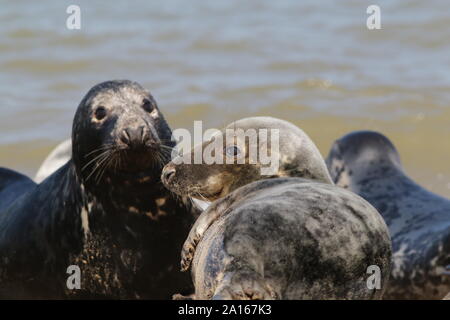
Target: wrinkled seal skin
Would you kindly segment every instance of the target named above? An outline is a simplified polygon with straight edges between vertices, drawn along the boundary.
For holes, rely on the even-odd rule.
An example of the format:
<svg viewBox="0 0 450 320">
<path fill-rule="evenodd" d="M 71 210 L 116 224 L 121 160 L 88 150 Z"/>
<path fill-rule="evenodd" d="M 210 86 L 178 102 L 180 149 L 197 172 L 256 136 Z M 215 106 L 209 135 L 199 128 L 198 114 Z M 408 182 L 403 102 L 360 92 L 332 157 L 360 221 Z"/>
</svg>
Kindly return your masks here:
<svg viewBox="0 0 450 320">
<path fill-rule="evenodd" d="M 176 157 L 163 169 L 162 180 L 167 187 L 178 194 L 214 202 L 198 218 L 183 246 L 181 266 L 183 270 L 188 270 L 191 265 L 195 289 L 195 299 L 377 299 L 381 297 L 390 272 L 391 244 L 387 227 L 379 213 L 367 202 L 355 194 L 334 186 L 330 179 L 325 163 L 312 141 L 300 129 L 285 121 L 273 118 L 255 117 L 239 120 L 229 126 L 236 128 L 278 128 L 280 132 L 280 163 L 278 172 L 270 176 L 260 175 L 260 163 L 252 164 L 248 161 L 248 145 L 242 145 L 235 141 L 234 147 L 242 148 L 234 155 L 234 159 L 245 158 L 244 164 L 181 164 Z M 381 290 L 367 289 L 367 269 L 372 264 L 381 268 Z M 229 143 L 224 149 L 224 157 L 229 149 Z M 204 142 L 204 147 L 216 141 Z M 193 147 L 192 156 L 198 147 Z M 307 178 L 292 178 L 287 175 Z M 258 149 L 265 145 L 260 143 Z"/>
<path fill-rule="evenodd" d="M 178 271 L 179 252 L 195 218 L 196 211 L 188 204 L 165 189 L 160 180 L 161 168 L 169 160 L 168 151 L 174 145 L 171 141 L 171 131 L 150 94 L 137 83 L 125 80 L 104 82 L 92 88 L 80 103 L 74 119 L 72 138 L 73 144 L 72 159 L 39 185 L 34 185 L 22 176 L 7 184 L 3 183 L 5 176 L 11 176 L 11 171 L 6 169 L 0 170 L 0 204 L 6 194 L 16 193 L 16 199 L 0 209 L 0 298 L 120 298 L 127 299 L 142 298 L 159 299 L 170 298 L 176 292 L 190 292 L 191 288 L 189 276 Z M 81 290 L 68 290 L 66 284 L 67 276 L 66 271 L 69 264 L 81 267 Z M 18 184 L 24 185 L 21 190 L 17 189 Z"/>
<path fill-rule="evenodd" d="M 335 142 L 328 157 L 327 162 L 331 174 L 336 184 L 359 194 L 375 207 L 382 215 L 389 227 L 393 244 L 393 267 L 391 277 L 384 298 L 391 299 L 441 299 L 450 291 L 450 275 L 445 273 L 445 267 L 450 264 L 450 201 L 426 190 L 416 183 L 406 175 L 401 165 L 398 152 L 390 141 L 380 133 L 368 131 L 359 131 L 348 134 Z"/>
</svg>

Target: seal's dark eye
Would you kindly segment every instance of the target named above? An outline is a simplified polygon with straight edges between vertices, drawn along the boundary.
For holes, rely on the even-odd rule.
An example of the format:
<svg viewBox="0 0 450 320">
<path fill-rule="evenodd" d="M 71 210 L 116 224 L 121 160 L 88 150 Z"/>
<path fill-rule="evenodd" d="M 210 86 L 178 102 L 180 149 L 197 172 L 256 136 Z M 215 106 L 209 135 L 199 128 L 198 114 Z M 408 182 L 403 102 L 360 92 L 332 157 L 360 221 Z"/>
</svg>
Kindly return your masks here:
<svg viewBox="0 0 450 320">
<path fill-rule="evenodd" d="M 97 107 L 94 114 L 95 114 L 95 118 L 98 120 L 101 120 L 105 118 L 107 114 L 107 113 L 106 109 L 102 106 L 98 106 L 100 107 Z"/>
<path fill-rule="evenodd" d="M 153 105 L 150 100 L 146 99 L 144 99 L 143 102 L 142 107 L 145 111 L 150 112 L 152 112 L 154 108 L 153 109 Z"/>
<path fill-rule="evenodd" d="M 225 151 L 228 156 L 236 156 L 240 154 L 240 150 L 239 147 L 235 146 L 229 146 L 227 147 L 226 147 Z"/>
</svg>

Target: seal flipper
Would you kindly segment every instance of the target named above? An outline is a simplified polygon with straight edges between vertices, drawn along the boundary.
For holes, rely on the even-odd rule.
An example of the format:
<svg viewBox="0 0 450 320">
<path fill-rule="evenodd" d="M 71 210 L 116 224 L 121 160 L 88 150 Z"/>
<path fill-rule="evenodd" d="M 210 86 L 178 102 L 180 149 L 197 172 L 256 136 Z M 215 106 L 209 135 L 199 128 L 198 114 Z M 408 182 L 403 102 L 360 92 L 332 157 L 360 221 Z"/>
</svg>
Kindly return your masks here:
<svg viewBox="0 0 450 320">
<path fill-rule="evenodd" d="M 225 273 L 223 280 L 211 299 L 215 300 L 272 300 L 279 299 L 279 295 L 265 283 L 264 278 L 254 271 L 245 269 L 241 270 L 238 270 Z"/>
<path fill-rule="evenodd" d="M 188 236 L 183 245 L 181 253 L 181 271 L 187 271 L 191 264 L 195 251 L 197 245 L 202 238 L 207 229 L 220 217 L 224 215 L 230 211 L 228 206 L 228 202 L 229 197 L 225 197 L 218 200 L 211 205 L 204 211 L 200 215 L 197 219 L 192 228 Z"/>
<path fill-rule="evenodd" d="M 18 198 L 30 190 L 38 185 L 29 178 L 24 175 L 12 170 L 4 168 L 0 168 L 0 211 L 8 207 Z"/>
</svg>

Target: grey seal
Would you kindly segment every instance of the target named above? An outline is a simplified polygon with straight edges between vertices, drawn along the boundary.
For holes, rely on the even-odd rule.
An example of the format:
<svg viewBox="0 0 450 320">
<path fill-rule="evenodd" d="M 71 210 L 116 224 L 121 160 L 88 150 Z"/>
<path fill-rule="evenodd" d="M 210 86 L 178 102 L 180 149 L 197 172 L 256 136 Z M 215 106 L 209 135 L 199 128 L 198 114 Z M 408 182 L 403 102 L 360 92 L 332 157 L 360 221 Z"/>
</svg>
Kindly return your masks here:
<svg viewBox="0 0 450 320">
<path fill-rule="evenodd" d="M 391 277 L 384 297 L 388 299 L 442 299 L 450 289 L 450 275 L 446 274 L 445 269 L 450 263 L 450 201 L 427 190 L 412 180 L 405 172 L 401 164 L 399 154 L 390 140 L 380 133 L 371 131 L 356 131 L 348 134 L 334 142 L 327 160 L 328 167 L 334 180 L 337 185 L 348 189 L 360 195 L 373 205 L 381 214 L 389 227 L 393 244 L 393 267 Z"/>
<path fill-rule="evenodd" d="M 164 184 L 175 193 L 203 200 L 214 201 L 198 218 L 184 244 L 182 254 L 182 271 L 191 268 L 195 289 L 195 299 L 380 299 L 390 271 L 391 244 L 387 227 L 379 213 L 365 200 L 353 193 L 337 187 L 331 182 L 324 161 L 314 144 L 300 128 L 280 119 L 260 117 L 242 119 L 231 124 L 226 128 L 240 129 L 251 128 L 279 128 L 279 170 L 271 176 L 261 175 L 260 163 L 250 163 L 248 153 L 251 146 L 247 143 L 239 143 L 238 138 L 222 146 L 223 156 L 235 160 L 230 164 L 183 164 L 176 158 L 163 168 L 162 179 Z M 381 286 L 374 288 L 368 285 L 368 268 L 378 268 Z M 221 139 L 212 139 L 203 143 L 204 148 L 218 143 Z M 258 150 L 267 147 L 264 141 L 258 140 Z M 244 163 L 237 164 L 238 158 L 245 159 Z M 192 155 L 198 150 L 198 146 L 193 148 Z"/>
<path fill-rule="evenodd" d="M 170 160 L 170 153 L 173 146 L 170 129 L 152 96 L 137 83 L 126 80 L 116 80 L 101 83 L 93 87 L 81 101 L 74 117 L 72 133 L 72 158 L 64 165 L 40 184 L 36 184 L 29 179 L 8 169 L 0 169 L 0 298 L 139 298 L 162 299 L 169 298 L 176 292 L 191 293 L 192 286 L 189 276 L 178 271 L 179 252 L 198 212 L 186 199 L 176 196 L 165 188 L 160 181 L 162 167 Z M 77 290 L 68 290 L 66 283 L 68 276 L 67 269 L 71 264 L 81 268 L 81 288 Z"/>
<path fill-rule="evenodd" d="M 215 134 L 210 139 L 188 151 L 193 155 L 189 158 L 194 160 L 196 152 L 201 154 L 207 150 L 220 150 L 223 154 L 223 163 L 214 163 L 206 167 L 204 163 L 200 165 L 185 163 L 177 164 L 178 175 L 186 175 L 171 184 L 171 189 L 175 191 L 182 191 L 189 187 L 189 193 L 195 190 L 197 199 L 211 201 L 222 197 L 237 188 L 253 181 L 273 177 L 301 177 L 327 183 L 333 183 L 322 156 L 316 146 L 305 132 L 290 122 L 271 117 L 249 117 L 233 122 Z M 275 171 L 262 174 L 261 168 L 270 164 L 262 164 L 260 160 L 262 154 L 275 154 L 276 164 Z M 269 132 L 276 129 L 279 135 L 276 149 L 271 147 L 271 138 L 269 134 L 259 136 L 258 132 L 265 131 Z M 232 141 L 227 141 L 226 134 L 228 129 L 238 133 L 231 138 Z M 234 158 L 236 163 L 240 161 L 240 165 L 227 164 L 225 160 Z M 168 167 L 164 171 L 167 179 L 171 172 Z M 173 161 L 177 159 L 172 154 Z M 177 158 L 186 157 L 182 155 Z"/>
</svg>

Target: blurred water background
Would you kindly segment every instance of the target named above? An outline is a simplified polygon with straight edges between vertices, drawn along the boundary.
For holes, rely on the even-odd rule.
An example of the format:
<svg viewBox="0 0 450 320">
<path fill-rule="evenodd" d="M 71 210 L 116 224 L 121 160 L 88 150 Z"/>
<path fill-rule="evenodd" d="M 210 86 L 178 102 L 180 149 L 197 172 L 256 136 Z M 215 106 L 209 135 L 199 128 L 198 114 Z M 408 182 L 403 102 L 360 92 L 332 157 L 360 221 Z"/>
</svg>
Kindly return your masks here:
<svg viewBox="0 0 450 320">
<path fill-rule="evenodd" d="M 350 131 L 360 129 L 380 130 L 398 146 L 406 171 L 416 180 L 434 192 L 450 197 L 450 14 L 447 1 L 391 0 L 387 1 L 250 0 L 204 1 L 200 0 L 130 1 L 74 1 L 0 1 L 0 165 L 33 175 L 44 158 L 56 144 L 70 135 L 73 116 L 78 103 L 90 87 L 103 80 L 127 78 L 138 81 L 152 92 L 172 128 L 182 127 L 192 129 L 194 120 L 204 120 L 204 127 L 221 127 L 233 120 L 252 115 L 271 115 L 294 122 L 308 133 L 326 157 L 332 141 Z M 382 29 L 370 31 L 366 26 L 366 9 L 371 3 L 381 6 Z M 81 30 L 67 30 L 66 25 L 66 9 L 71 3 L 81 6 Z"/>
</svg>

